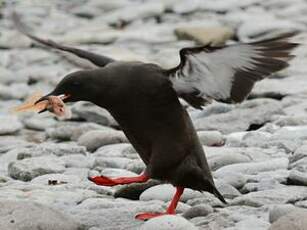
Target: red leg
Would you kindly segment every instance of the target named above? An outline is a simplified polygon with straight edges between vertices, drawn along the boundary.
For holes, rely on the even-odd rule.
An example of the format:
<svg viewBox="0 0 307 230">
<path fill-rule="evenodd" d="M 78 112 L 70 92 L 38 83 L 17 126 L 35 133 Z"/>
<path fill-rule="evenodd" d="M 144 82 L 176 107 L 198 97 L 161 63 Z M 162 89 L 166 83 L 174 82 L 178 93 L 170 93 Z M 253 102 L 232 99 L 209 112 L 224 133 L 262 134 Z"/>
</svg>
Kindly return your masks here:
<svg viewBox="0 0 307 230">
<path fill-rule="evenodd" d="M 137 183 L 145 182 L 149 180 L 149 178 L 145 173 L 141 174 L 141 175 L 133 177 L 126 177 L 114 178 L 112 179 L 108 177 L 103 176 L 89 177 L 88 179 L 98 185 L 107 186 L 124 185 L 124 184 Z"/>
<path fill-rule="evenodd" d="M 167 212 L 161 213 L 143 213 L 136 215 L 136 217 L 134 218 L 141 220 L 147 220 L 158 216 L 165 215 L 174 215 L 175 213 L 176 208 L 182 194 L 183 194 L 184 188 L 182 187 L 176 187 L 176 192 L 171 202 L 166 211 Z"/>
</svg>

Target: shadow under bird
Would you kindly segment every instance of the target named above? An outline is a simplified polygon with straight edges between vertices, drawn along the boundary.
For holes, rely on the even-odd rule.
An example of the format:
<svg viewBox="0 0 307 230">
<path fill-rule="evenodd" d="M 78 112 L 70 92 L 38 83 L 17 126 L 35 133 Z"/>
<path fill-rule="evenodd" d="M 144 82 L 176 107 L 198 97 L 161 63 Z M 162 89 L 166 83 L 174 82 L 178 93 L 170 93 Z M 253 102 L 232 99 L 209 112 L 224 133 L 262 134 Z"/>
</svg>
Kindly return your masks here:
<svg viewBox="0 0 307 230">
<path fill-rule="evenodd" d="M 97 185 L 110 186 L 144 182 L 152 178 L 167 182 L 176 187 L 176 192 L 170 204 L 164 213 L 143 213 L 136 215 L 137 219 L 145 220 L 165 214 L 175 214 L 176 207 L 185 188 L 210 192 L 223 202 L 227 203 L 215 186 L 204 151 L 186 109 L 179 103 L 179 97 L 182 98 L 195 108 L 200 109 L 212 100 L 230 103 L 238 103 L 243 101 L 250 93 L 254 83 L 288 66 L 288 61 L 294 56 L 289 53 L 298 45 L 289 40 L 296 34 L 292 33 L 283 34 L 275 38 L 249 43 L 241 43 L 219 47 L 203 46 L 180 49 L 180 65 L 170 69 L 164 69 L 158 65 L 140 62 L 124 62 L 83 50 L 59 44 L 51 40 L 40 38 L 31 34 L 21 22 L 18 15 L 14 12 L 13 20 L 18 30 L 33 40 L 46 46 L 71 53 L 88 60 L 95 64 L 97 68 L 74 72 L 64 77 L 58 84 L 53 91 L 41 98 L 38 102 L 46 100 L 51 96 L 65 95 L 63 102 L 89 101 L 108 110 L 120 125 L 123 131 L 146 165 L 146 169 L 141 175 L 134 177 L 108 178 L 104 175 L 88 178 Z"/>
</svg>

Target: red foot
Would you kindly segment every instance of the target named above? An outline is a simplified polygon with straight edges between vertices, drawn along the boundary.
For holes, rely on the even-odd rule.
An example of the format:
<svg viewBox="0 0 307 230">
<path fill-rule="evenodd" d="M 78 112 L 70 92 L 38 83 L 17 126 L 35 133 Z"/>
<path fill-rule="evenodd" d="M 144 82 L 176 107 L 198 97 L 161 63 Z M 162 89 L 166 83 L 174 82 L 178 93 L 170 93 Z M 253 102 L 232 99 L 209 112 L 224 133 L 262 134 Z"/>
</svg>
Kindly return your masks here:
<svg viewBox="0 0 307 230">
<path fill-rule="evenodd" d="M 145 221 L 150 219 L 156 217 L 164 215 L 175 215 L 176 211 L 175 211 L 181 196 L 184 190 L 184 188 L 182 187 L 177 187 L 176 190 L 176 192 L 171 202 L 166 211 L 167 212 L 161 213 L 145 213 L 137 214 L 135 217 L 136 219 Z"/>
<path fill-rule="evenodd" d="M 136 215 L 135 218 L 136 219 L 144 221 L 160 216 L 167 215 L 174 215 L 176 214 L 171 214 L 164 212 L 166 213 L 141 213 Z"/>
<path fill-rule="evenodd" d="M 124 185 L 124 184 L 137 183 L 145 182 L 150 179 L 149 178 L 147 175 L 143 174 L 142 175 L 134 177 L 124 177 L 111 179 L 111 178 L 103 176 L 89 177 L 88 179 L 98 185 L 107 186 Z"/>
</svg>

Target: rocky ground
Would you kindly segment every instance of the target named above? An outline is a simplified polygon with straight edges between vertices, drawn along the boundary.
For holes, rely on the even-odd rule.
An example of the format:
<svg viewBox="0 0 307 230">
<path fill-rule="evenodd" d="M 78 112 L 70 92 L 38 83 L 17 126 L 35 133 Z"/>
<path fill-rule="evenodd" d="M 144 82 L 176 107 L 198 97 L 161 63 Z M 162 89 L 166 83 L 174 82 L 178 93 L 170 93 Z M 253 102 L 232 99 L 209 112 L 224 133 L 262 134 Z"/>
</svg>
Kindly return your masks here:
<svg viewBox="0 0 307 230">
<path fill-rule="evenodd" d="M 218 188 L 227 199 L 229 205 L 224 205 L 211 194 L 186 190 L 179 205 L 177 217 L 168 216 L 154 219 L 145 223 L 134 219 L 135 213 L 147 211 L 164 211 L 174 191 L 173 186 L 153 181 L 140 185 L 119 186 L 112 188 L 97 186 L 87 180 L 88 175 L 122 176 L 139 174 L 144 169 L 144 165 L 112 117 L 104 110 L 84 101 L 72 105 L 73 116 L 71 120 L 59 121 L 51 113 L 11 115 L 8 111 L 36 91 L 48 92 L 66 74 L 81 68 L 93 68 L 90 64 L 65 54 L 47 50 L 32 42 L 15 30 L 9 17 L 11 9 L 17 10 L 25 23 L 29 25 L 37 35 L 98 52 L 117 59 L 151 61 L 170 68 L 179 62 L 178 49 L 197 44 L 249 41 L 266 37 L 284 31 L 302 31 L 296 40 L 303 42 L 307 39 L 305 32 L 307 28 L 307 2 L 303 0 L 154 0 L 150 1 L 132 0 L 63 0 L 41 1 L 37 0 L 17 1 L 0 1 L 0 206 L 0 229 L 65 229 L 115 230 L 120 229 L 195 229 L 262 230 L 307 229 L 307 118 L 306 113 L 307 107 L 306 50 L 304 46 L 296 51 L 298 57 L 292 61 L 291 67 L 257 84 L 248 101 L 238 105 L 214 103 L 200 111 L 187 107 L 203 145 Z"/>
</svg>

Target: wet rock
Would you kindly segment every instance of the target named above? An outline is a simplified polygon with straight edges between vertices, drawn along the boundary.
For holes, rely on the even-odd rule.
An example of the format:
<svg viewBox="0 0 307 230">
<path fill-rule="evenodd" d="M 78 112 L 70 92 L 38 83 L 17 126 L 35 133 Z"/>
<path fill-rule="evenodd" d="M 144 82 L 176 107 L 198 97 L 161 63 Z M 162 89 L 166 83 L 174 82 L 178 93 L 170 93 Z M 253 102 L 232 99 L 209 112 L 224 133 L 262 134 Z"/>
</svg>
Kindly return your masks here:
<svg viewBox="0 0 307 230">
<path fill-rule="evenodd" d="M 202 216 L 206 216 L 211 213 L 213 212 L 213 208 L 211 206 L 203 204 L 199 205 L 197 205 L 192 207 L 185 212 L 183 213 L 183 217 L 189 219 L 193 219 L 191 218 Z"/>
<path fill-rule="evenodd" d="M 64 172 L 65 168 L 64 163 L 63 161 L 55 157 L 47 156 L 41 156 L 43 157 L 39 157 L 24 159 L 19 161 L 11 162 L 8 167 L 8 172 L 10 176 L 12 178 L 24 181 L 28 181 L 38 176 L 50 173 L 60 173 Z"/>
<path fill-rule="evenodd" d="M 307 211 L 305 210 L 297 210 L 299 211 L 294 211 L 280 218 L 270 226 L 269 230 L 286 230 L 290 229 L 295 230 L 305 230 L 307 225 Z"/>
<path fill-rule="evenodd" d="M 63 213 L 50 208 L 46 206 L 28 201 L 16 201 L 2 200 L 1 202 L 0 228 L 8 230 L 21 229 L 28 230 L 26 229 L 37 230 L 43 229 L 46 230 L 55 230 L 59 229 L 66 230 L 85 230 L 85 227 L 76 222 L 69 216 Z"/>
<path fill-rule="evenodd" d="M 218 131 L 199 131 L 197 133 L 202 145 L 213 146 L 220 146 L 224 144 L 224 139 L 222 134 Z"/>
<path fill-rule="evenodd" d="M 163 230 L 184 230 L 186 229 L 195 230 L 197 229 L 193 224 L 189 222 L 185 219 L 181 217 L 172 215 L 165 215 L 167 216 L 163 216 L 155 218 L 154 218 L 148 221 L 143 225 L 141 226 L 140 230 L 154 230 L 158 229 Z"/>
<path fill-rule="evenodd" d="M 227 27 L 214 27 L 210 28 L 198 27 L 182 27 L 177 29 L 176 28 L 175 33 L 179 39 L 191 39 L 203 45 L 207 45 L 210 44 L 214 46 L 222 45 L 229 39 L 234 35 L 234 33 L 232 29 Z"/>
<path fill-rule="evenodd" d="M 236 109 L 232 110 L 228 112 L 219 114 L 212 116 L 207 117 L 203 117 L 195 119 L 195 126 L 197 130 L 218 130 L 225 134 L 238 131 L 248 130 L 251 125 L 261 125 L 271 120 L 273 115 L 284 113 L 280 104 L 277 100 L 267 99 L 253 99 L 255 100 L 250 100 L 236 106 Z"/>
<path fill-rule="evenodd" d="M 85 133 L 79 137 L 78 142 L 78 144 L 86 147 L 88 151 L 92 152 L 102 146 L 111 144 L 128 142 L 128 141 L 126 137 L 122 131 L 110 130 L 93 130 L 95 131 L 90 131 Z"/>
</svg>

